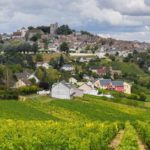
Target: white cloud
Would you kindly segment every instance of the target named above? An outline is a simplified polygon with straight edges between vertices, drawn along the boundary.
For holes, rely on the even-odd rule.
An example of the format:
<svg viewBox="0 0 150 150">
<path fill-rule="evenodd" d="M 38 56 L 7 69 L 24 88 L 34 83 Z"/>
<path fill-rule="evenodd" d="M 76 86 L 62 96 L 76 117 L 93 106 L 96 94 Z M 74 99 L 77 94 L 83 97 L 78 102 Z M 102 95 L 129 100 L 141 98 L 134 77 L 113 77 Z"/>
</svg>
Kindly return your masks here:
<svg viewBox="0 0 150 150">
<path fill-rule="evenodd" d="M 83 30 L 85 26 L 89 26 L 88 30 L 92 30 L 90 28 L 91 24 L 97 24 L 97 32 L 100 28 L 105 26 L 105 33 L 110 34 L 106 31 L 111 28 L 116 27 L 114 31 L 112 30 L 113 35 L 119 36 L 118 33 L 121 33 L 120 37 L 123 38 L 123 37 L 127 38 L 128 36 L 136 39 L 140 39 L 148 40 L 150 36 L 149 37 L 150 17 L 150 0 L 71 0 L 28 0 L 0 0 L 0 10 L 1 8 L 0 17 L 0 32 L 7 32 L 13 31 L 23 26 L 35 25 L 33 26 L 42 25 L 48 25 L 51 23 L 56 22 L 68 24 L 74 27 L 78 28 L 82 26 Z M 126 29 L 130 28 L 130 34 Z M 118 26 L 118 31 L 116 30 Z"/>
</svg>

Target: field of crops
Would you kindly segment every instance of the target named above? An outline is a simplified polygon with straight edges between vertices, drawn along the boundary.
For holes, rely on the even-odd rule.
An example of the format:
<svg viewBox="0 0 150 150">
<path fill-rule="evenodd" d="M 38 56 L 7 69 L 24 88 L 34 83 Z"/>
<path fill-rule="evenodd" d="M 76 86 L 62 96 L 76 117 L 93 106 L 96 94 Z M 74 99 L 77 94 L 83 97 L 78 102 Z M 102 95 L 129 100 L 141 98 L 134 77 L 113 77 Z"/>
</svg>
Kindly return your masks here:
<svg viewBox="0 0 150 150">
<path fill-rule="evenodd" d="M 136 126 L 137 131 L 142 139 L 147 146 L 149 150 L 150 148 L 150 124 L 148 121 L 147 123 L 145 122 L 137 121 L 139 122 L 135 123 L 135 128 Z"/>
<path fill-rule="evenodd" d="M 117 123 L 101 123 L 97 122 L 89 123 L 78 123 L 80 122 L 72 123 L 61 123 L 50 121 L 44 121 L 46 122 L 38 121 L 31 121 L 27 122 L 23 121 L 16 121 L 9 120 L 5 121 L 0 121 L 0 149 L 3 150 L 7 150 L 11 149 L 16 150 L 20 149 L 21 150 L 31 150 L 29 149 L 36 150 L 50 150 L 48 149 L 57 150 L 97 150 L 97 149 L 101 150 L 105 150 L 110 142 L 115 136 L 122 127 L 122 125 L 116 122 Z"/>
<path fill-rule="evenodd" d="M 20 101 L 0 101 L 0 150 L 69 150 L 106 150 L 110 149 L 117 150 L 146 150 L 145 146 L 150 150 L 150 129 L 148 121 L 150 120 L 150 107 L 145 107 L 135 106 L 135 107 L 104 100 L 99 99 L 96 97 L 91 97 L 87 97 L 75 99 L 71 101 L 61 100 L 54 100 L 47 97 L 35 97 L 31 98 L 24 102 Z M 118 134 L 123 130 L 122 134 Z"/>
<path fill-rule="evenodd" d="M 132 126 L 130 122 L 122 123 L 116 122 L 112 123 L 108 122 L 72 122 L 72 123 L 49 121 L 24 121 L 4 120 L 0 120 L 0 150 L 31 150 L 29 149 L 36 150 L 106 150 L 110 149 L 125 150 L 146 150 L 146 146 L 150 150 L 150 128 L 148 123 L 144 123 L 139 121 L 133 124 Z M 121 129 L 124 131 L 123 134 L 115 148 L 109 146 L 111 142 L 115 139 Z"/>
<path fill-rule="evenodd" d="M 138 139 L 137 133 L 136 132 L 133 126 L 128 122 L 127 122 L 125 126 L 125 129 L 124 134 L 119 146 L 118 150 L 139 150 Z"/>
</svg>

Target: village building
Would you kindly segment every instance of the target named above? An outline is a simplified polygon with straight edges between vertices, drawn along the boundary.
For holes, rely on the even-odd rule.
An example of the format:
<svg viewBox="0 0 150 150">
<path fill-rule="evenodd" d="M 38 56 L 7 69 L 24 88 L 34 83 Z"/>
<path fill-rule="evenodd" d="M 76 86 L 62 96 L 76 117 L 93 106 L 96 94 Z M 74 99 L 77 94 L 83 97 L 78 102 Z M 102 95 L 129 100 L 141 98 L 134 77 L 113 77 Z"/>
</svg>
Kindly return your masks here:
<svg viewBox="0 0 150 150">
<path fill-rule="evenodd" d="M 99 79 L 94 82 L 94 86 L 97 88 L 103 89 L 107 89 L 110 84 L 111 84 L 112 80 L 110 79 Z"/>
<path fill-rule="evenodd" d="M 101 89 L 109 90 L 113 90 L 119 92 L 125 93 L 127 94 L 131 94 L 131 90 L 132 86 L 128 83 L 123 81 L 113 81 L 110 79 L 99 79 L 95 81 L 94 84 L 95 87 Z"/>
<path fill-rule="evenodd" d="M 15 32 L 13 32 L 12 37 L 12 39 L 23 39 L 25 36 L 27 31 L 28 30 L 23 27 L 22 29 L 18 30 Z"/>
<path fill-rule="evenodd" d="M 78 88 L 81 90 L 83 90 L 84 94 L 92 95 L 96 95 L 94 96 L 98 95 L 98 90 L 95 89 L 93 83 L 89 82 L 87 83 L 85 83 Z"/>
<path fill-rule="evenodd" d="M 129 94 L 133 93 L 132 92 L 132 85 L 126 82 L 124 82 L 124 93 Z"/>
<path fill-rule="evenodd" d="M 37 68 L 42 67 L 46 69 L 49 69 L 50 67 L 50 65 L 46 62 L 37 62 L 36 67 Z"/>
<path fill-rule="evenodd" d="M 62 99 L 66 99 L 68 100 L 73 98 L 74 96 L 81 97 L 83 96 L 83 94 L 82 90 L 76 88 L 71 85 L 71 84 L 64 81 L 60 82 L 59 82 L 55 84 L 52 86 L 51 95 L 53 98 Z"/>
<path fill-rule="evenodd" d="M 73 84 L 77 84 L 78 81 L 74 78 L 72 76 L 69 80 L 69 83 Z"/>
<path fill-rule="evenodd" d="M 61 70 L 68 71 L 74 71 L 75 69 L 72 65 L 68 64 L 66 64 L 62 66 L 61 69 Z"/>
<path fill-rule="evenodd" d="M 58 23 L 54 23 L 56 24 L 51 24 L 50 27 L 50 34 L 55 35 L 57 31 L 58 27 Z"/>
<path fill-rule="evenodd" d="M 25 71 L 24 72 L 18 73 L 15 74 L 15 75 L 17 79 L 18 80 L 22 79 L 25 80 L 29 78 L 31 74 L 29 72 Z"/>
<path fill-rule="evenodd" d="M 31 82 L 27 80 L 23 79 L 19 79 L 15 84 L 13 87 L 14 88 L 18 89 L 19 88 L 27 86 L 30 86 L 31 84 Z"/>
<path fill-rule="evenodd" d="M 42 30 L 38 29 L 31 29 L 32 30 L 28 30 L 26 33 L 25 37 L 27 41 L 31 39 L 33 36 L 40 35 L 40 36 L 44 35 L 44 32 Z"/>
<path fill-rule="evenodd" d="M 124 93 L 124 82 L 122 81 L 112 81 L 110 88 L 111 89 L 115 90 L 115 91 Z"/>
<path fill-rule="evenodd" d="M 103 67 L 91 67 L 90 70 L 94 73 L 98 74 L 99 76 L 103 76 L 108 75 L 106 74 L 110 72 L 110 68 L 105 67 L 101 66 Z"/>
</svg>

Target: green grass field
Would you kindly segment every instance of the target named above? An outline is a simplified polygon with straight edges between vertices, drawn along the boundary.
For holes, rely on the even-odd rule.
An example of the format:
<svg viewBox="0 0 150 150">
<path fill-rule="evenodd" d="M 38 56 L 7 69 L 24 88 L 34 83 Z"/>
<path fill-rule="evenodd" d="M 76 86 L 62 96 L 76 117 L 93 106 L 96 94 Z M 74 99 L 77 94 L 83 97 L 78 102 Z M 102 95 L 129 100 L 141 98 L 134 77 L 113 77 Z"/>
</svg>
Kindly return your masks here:
<svg viewBox="0 0 150 150">
<path fill-rule="evenodd" d="M 109 149 L 117 149 L 121 150 L 132 149 L 138 150 L 141 146 L 137 141 L 140 136 L 140 133 L 143 139 L 147 139 L 143 143 L 149 146 L 149 132 L 145 135 L 146 127 L 150 125 L 146 123 L 150 120 L 150 110 L 149 103 L 140 102 L 135 106 L 130 106 L 127 102 L 108 100 L 102 100 L 102 98 L 93 96 L 86 95 L 82 98 L 76 98 L 72 100 L 54 100 L 49 97 L 35 96 L 35 95 L 27 98 L 26 101 L 4 101 L 0 100 L 0 150 L 6 150 L 10 149 L 14 150 L 18 149 L 22 149 L 26 150 L 30 149 L 37 150 L 44 150 L 51 149 L 56 150 L 60 149 L 69 150 L 95 150 L 100 149 L 104 150 Z M 113 147 L 113 143 L 121 132 L 122 130 L 122 137 L 119 141 L 117 146 Z M 139 124 L 139 131 L 137 128 L 137 120 L 143 124 Z"/>
<path fill-rule="evenodd" d="M 114 101 L 101 100 L 101 98 L 88 96 L 83 97 L 85 98 L 77 98 L 73 100 L 69 101 L 65 100 L 52 100 L 51 98 L 47 97 L 40 97 L 28 98 L 27 101 L 23 102 L 19 101 L 0 101 L 0 118 L 3 119 L 27 120 L 47 120 L 68 121 L 80 120 L 95 121 L 122 121 L 124 122 L 128 120 L 132 121 L 139 120 L 150 120 L 150 108 L 148 107 L 144 107 L 144 102 L 142 108 L 141 105 L 137 106 L 136 107 L 118 103 L 112 102 Z"/>
<path fill-rule="evenodd" d="M 139 68 L 136 64 L 132 63 L 117 62 L 112 62 L 112 66 L 114 69 L 118 69 L 122 71 L 123 73 L 132 74 L 130 75 L 134 75 L 137 74 L 135 75 L 145 76 L 146 75 L 143 70 Z"/>
</svg>

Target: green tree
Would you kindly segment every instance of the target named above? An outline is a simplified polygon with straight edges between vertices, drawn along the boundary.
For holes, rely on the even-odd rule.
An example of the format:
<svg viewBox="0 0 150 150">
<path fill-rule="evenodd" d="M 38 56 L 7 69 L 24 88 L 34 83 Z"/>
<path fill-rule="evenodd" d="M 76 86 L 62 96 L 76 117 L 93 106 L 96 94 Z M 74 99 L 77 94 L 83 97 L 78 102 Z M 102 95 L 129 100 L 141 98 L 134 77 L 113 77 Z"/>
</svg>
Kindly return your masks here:
<svg viewBox="0 0 150 150">
<path fill-rule="evenodd" d="M 56 32 L 57 32 L 58 35 L 67 35 L 72 34 L 72 31 L 68 25 L 63 25 L 59 27 Z"/>
<path fill-rule="evenodd" d="M 29 30 L 31 30 L 35 28 L 33 26 L 29 26 L 28 29 Z"/>
<path fill-rule="evenodd" d="M 33 51 L 35 55 L 36 54 L 38 50 L 38 46 L 37 43 L 34 43 L 32 47 L 32 53 Z"/>
<path fill-rule="evenodd" d="M 69 53 L 69 47 L 67 43 L 65 42 L 63 42 L 60 46 L 60 51 L 67 53 Z"/>
<path fill-rule="evenodd" d="M 63 66 L 65 61 L 63 55 L 61 55 L 59 59 L 59 67 L 62 67 Z"/>
<path fill-rule="evenodd" d="M 35 34 L 37 35 L 33 35 L 30 39 L 30 41 L 37 42 L 39 38 L 40 40 L 41 36 L 40 34 Z"/>
<path fill-rule="evenodd" d="M 43 61 L 43 55 L 41 54 L 37 54 L 36 57 L 36 62 Z"/>
</svg>

